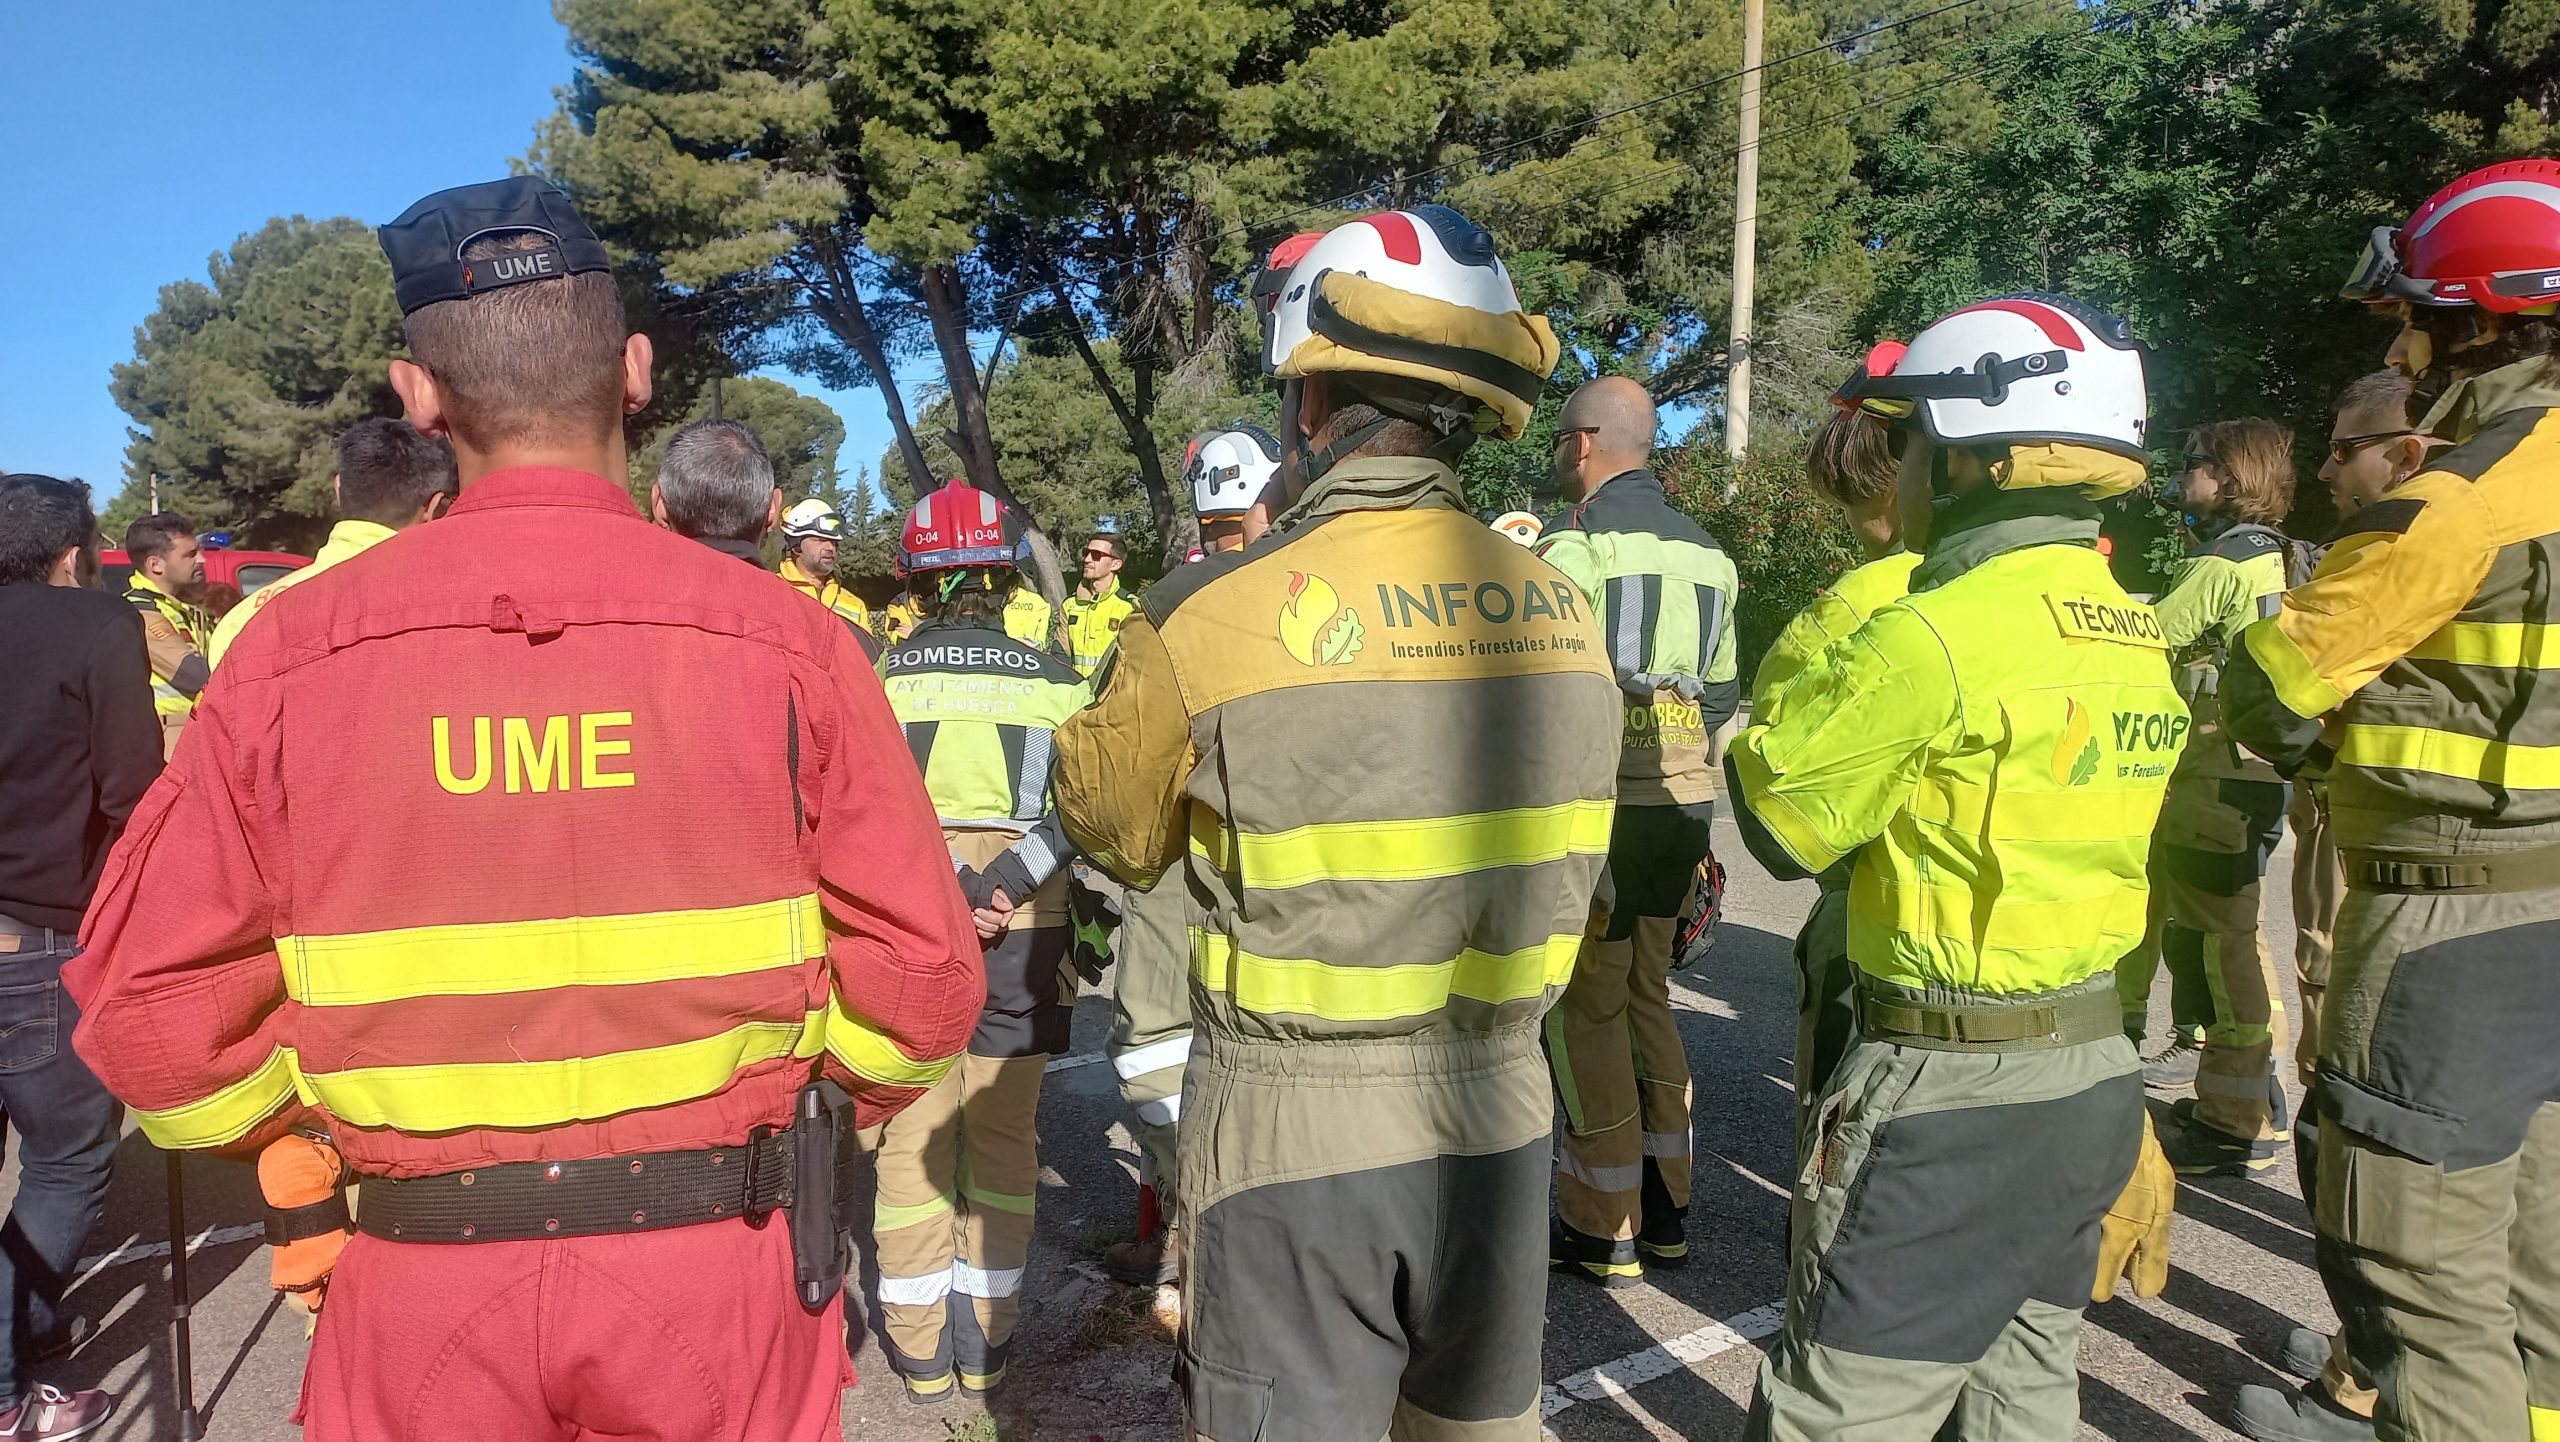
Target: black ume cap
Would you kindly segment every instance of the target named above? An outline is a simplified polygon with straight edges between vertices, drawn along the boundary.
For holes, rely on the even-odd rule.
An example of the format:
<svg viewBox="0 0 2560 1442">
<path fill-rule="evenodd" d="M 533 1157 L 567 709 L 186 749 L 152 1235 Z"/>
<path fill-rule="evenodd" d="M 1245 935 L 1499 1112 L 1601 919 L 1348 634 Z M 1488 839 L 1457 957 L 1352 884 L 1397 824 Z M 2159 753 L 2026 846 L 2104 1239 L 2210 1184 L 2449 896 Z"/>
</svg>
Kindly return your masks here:
<svg viewBox="0 0 2560 1442">
<path fill-rule="evenodd" d="M 605 249 L 576 211 L 569 197 L 550 181 L 523 176 L 444 190 L 419 200 L 377 233 L 394 275 L 397 300 L 404 316 L 430 304 L 469 297 L 511 284 L 611 268 Z M 485 234 L 536 231 L 550 238 L 544 247 L 468 262 L 459 257 L 465 244 Z"/>
</svg>

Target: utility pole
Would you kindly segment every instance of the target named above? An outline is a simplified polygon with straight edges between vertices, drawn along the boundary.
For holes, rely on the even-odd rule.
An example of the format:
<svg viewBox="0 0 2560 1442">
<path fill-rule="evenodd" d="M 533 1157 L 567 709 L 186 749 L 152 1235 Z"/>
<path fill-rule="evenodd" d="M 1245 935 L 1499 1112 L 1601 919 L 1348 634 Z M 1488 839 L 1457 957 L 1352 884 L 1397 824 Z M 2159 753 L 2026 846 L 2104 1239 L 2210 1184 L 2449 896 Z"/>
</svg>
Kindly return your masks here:
<svg viewBox="0 0 2560 1442">
<path fill-rule="evenodd" d="M 1744 0 L 1742 75 L 1737 143 L 1736 213 L 1733 252 L 1733 292 L 1728 344 L 1726 449 L 1731 457 L 1740 458 L 1748 446 L 1756 231 L 1764 17 L 1764 0 Z"/>
<path fill-rule="evenodd" d="M 158 514 L 160 510 L 159 497 L 159 480 L 156 472 L 150 474 L 150 509 L 152 514 Z"/>
<path fill-rule="evenodd" d="M 716 420 L 724 419 L 724 412 L 722 388 L 722 377 L 717 373 L 711 378 L 709 419 Z"/>
</svg>

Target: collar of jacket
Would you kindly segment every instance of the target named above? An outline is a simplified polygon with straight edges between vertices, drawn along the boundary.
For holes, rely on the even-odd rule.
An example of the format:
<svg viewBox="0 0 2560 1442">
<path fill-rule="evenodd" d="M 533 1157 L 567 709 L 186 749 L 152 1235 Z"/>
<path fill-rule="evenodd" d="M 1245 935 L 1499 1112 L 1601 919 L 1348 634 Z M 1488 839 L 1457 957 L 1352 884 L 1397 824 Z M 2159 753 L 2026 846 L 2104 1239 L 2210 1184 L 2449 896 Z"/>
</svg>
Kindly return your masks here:
<svg viewBox="0 0 2560 1442">
<path fill-rule="evenodd" d="M 128 579 L 128 593 L 138 590 L 152 597 L 178 604 L 177 598 L 135 567 L 130 573 Z"/>
<path fill-rule="evenodd" d="M 703 536 L 695 538 L 705 545 L 725 555 L 731 556 L 763 569 L 761 549 L 758 544 L 724 537 Z"/>
<path fill-rule="evenodd" d="M 2094 548 L 2100 532 L 2097 504 L 2075 493 L 2042 487 L 2016 491 L 2001 490 L 1986 483 L 1946 507 L 1933 519 L 1932 534 L 1924 557 L 1912 575 L 1910 589 L 1916 593 L 1937 587 L 1998 556 L 2032 546 L 2071 543 Z"/>
<path fill-rule="evenodd" d="M 332 564 L 360 553 L 398 534 L 394 528 L 367 520 L 345 519 L 334 524 L 315 560 L 315 564 Z"/>
<path fill-rule="evenodd" d="M 2481 427 L 2501 415 L 2518 410 L 2560 408 L 2560 387 L 2546 374 L 2556 361 L 2552 356 L 2537 356 L 2458 380 L 2418 428 L 2423 432 L 2457 443 L 2469 440 Z"/>
<path fill-rule="evenodd" d="M 593 474 L 562 468 L 531 466 L 494 471 L 467 485 L 447 514 L 458 515 L 479 511 L 554 506 L 602 511 L 639 520 L 639 511 L 625 487 Z"/>
<path fill-rule="evenodd" d="M 1274 522 L 1274 531 L 1286 532 L 1327 517 L 1348 512 L 1463 508 L 1462 488 L 1455 471 L 1443 462 L 1424 457 L 1364 457 L 1343 461 L 1312 484 L 1298 502 Z"/>
<path fill-rule="evenodd" d="M 1611 478 L 1585 498 L 1584 505 L 1601 495 L 1614 493 L 1623 495 L 1629 492 L 1649 492 L 1655 497 L 1667 500 L 1667 495 L 1659 478 L 1646 467 L 1639 467 L 1625 471 Z"/>
<path fill-rule="evenodd" d="M 1078 589 L 1067 598 L 1072 602 L 1079 601 L 1089 604 L 1097 604 L 1119 593 L 1119 585 L 1117 572 L 1105 578 L 1103 589 L 1097 594 L 1087 594 L 1080 583 Z"/>
</svg>

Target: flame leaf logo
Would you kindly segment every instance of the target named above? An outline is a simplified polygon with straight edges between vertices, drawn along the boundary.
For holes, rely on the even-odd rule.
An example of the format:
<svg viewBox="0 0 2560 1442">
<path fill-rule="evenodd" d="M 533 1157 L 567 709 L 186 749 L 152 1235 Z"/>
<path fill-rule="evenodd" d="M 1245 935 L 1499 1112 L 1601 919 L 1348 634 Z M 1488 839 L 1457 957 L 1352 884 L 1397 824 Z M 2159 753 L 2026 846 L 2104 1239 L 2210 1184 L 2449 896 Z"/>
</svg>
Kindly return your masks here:
<svg viewBox="0 0 2560 1442">
<path fill-rule="evenodd" d="M 1342 605 L 1334 588 L 1321 576 L 1294 571 L 1289 574 L 1286 597 L 1277 619 L 1277 637 L 1291 656 L 1305 666 L 1345 665 L 1358 657 L 1366 631 L 1355 610 Z"/>
<path fill-rule="evenodd" d="M 2066 701 L 2066 719 L 2062 737 L 2052 757 L 2051 768 L 2056 783 L 2074 787 L 2087 784 L 2095 777 L 2100 759 L 2100 750 L 2088 711 L 2076 700 Z"/>
</svg>

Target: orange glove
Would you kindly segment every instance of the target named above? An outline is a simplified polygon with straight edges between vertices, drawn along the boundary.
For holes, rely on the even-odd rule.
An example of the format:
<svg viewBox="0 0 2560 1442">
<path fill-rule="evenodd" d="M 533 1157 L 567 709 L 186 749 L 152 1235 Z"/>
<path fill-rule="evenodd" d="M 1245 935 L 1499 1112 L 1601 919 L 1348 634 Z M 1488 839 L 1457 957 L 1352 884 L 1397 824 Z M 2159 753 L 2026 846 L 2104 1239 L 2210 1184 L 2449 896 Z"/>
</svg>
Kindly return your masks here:
<svg viewBox="0 0 2560 1442">
<path fill-rule="evenodd" d="M 2104 1303 L 2114 1297 L 2119 1279 L 2128 1280 L 2136 1298 L 2154 1298 L 2166 1288 L 2169 1275 L 2170 1230 L 2174 1214 L 2176 1175 L 2160 1147 L 2146 1111 L 2140 1152 L 2131 1180 L 2102 1221 L 2102 1243 L 2091 1301 Z"/>
<path fill-rule="evenodd" d="M 271 1247 L 271 1285 L 305 1316 L 320 1310 L 329 1274 L 351 1237 L 351 1220 L 341 1186 L 346 1170 L 338 1151 L 326 1142 L 299 1134 L 289 1134 L 268 1145 L 259 1156 L 259 1183 L 268 1209 L 267 1234 Z"/>
</svg>

